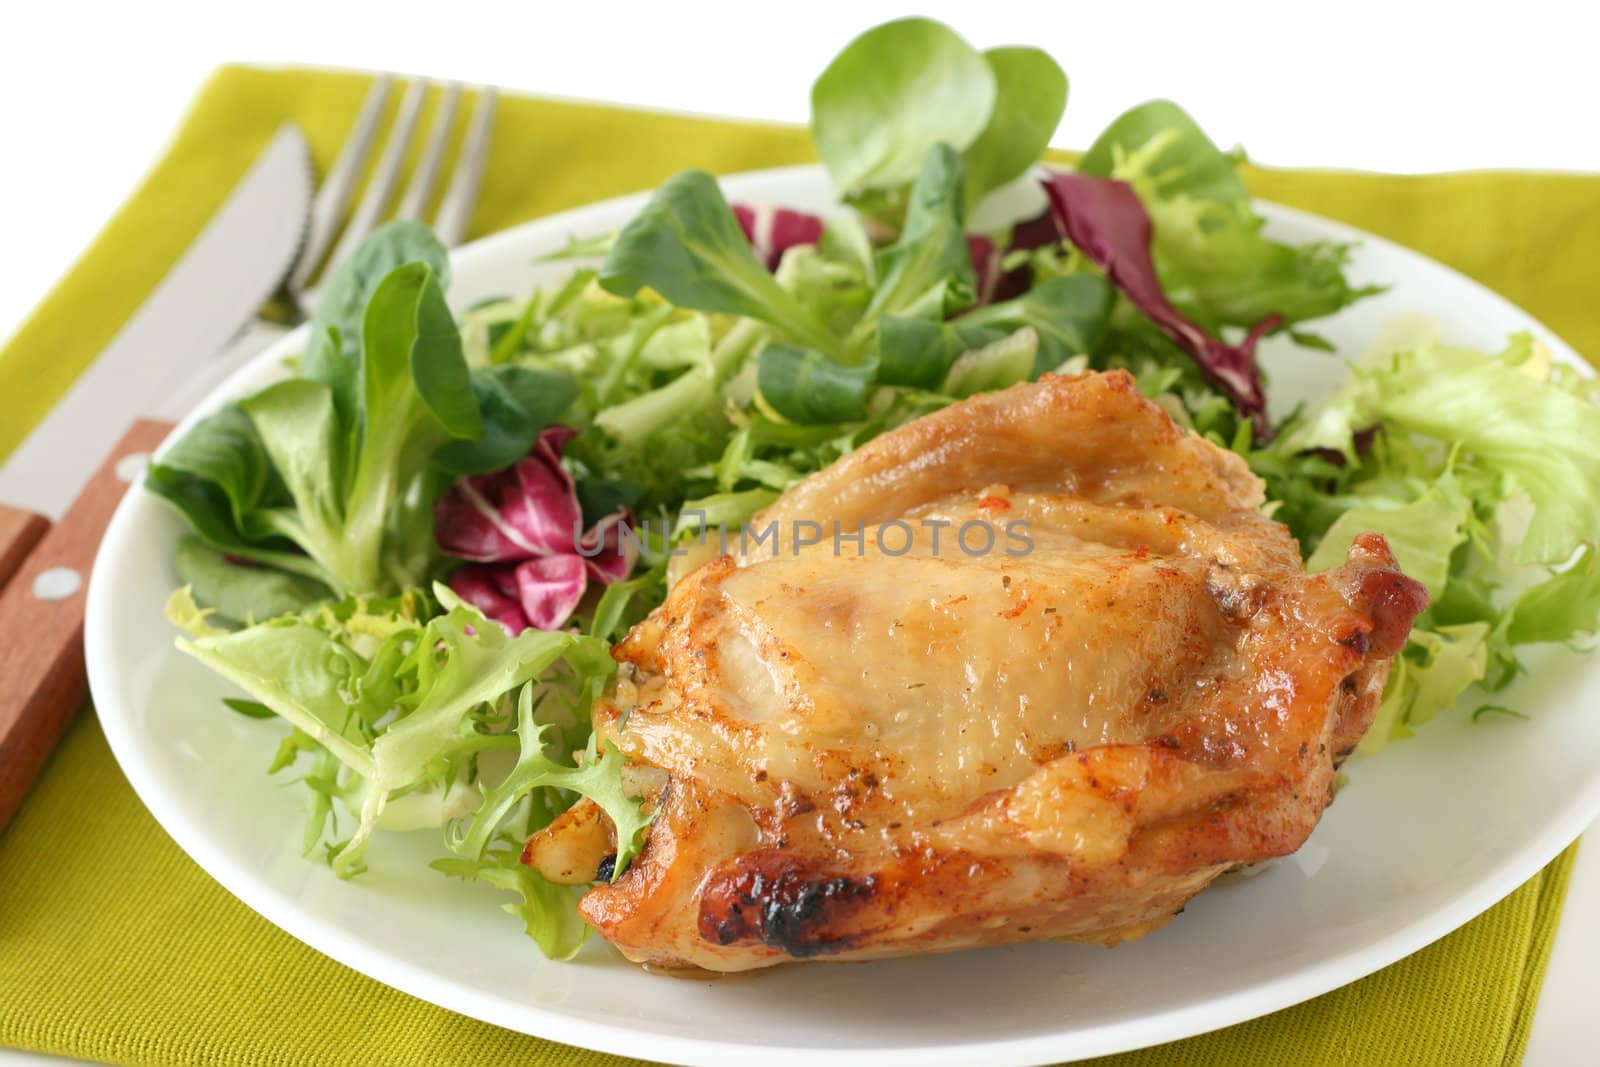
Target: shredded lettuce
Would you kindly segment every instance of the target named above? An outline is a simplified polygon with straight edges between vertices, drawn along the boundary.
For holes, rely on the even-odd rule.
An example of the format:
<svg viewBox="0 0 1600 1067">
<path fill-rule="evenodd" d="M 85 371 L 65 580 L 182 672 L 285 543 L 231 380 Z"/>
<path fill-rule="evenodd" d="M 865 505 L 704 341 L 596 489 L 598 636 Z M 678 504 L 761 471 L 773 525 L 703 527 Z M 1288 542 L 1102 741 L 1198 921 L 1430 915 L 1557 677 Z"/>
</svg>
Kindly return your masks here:
<svg viewBox="0 0 1600 1067">
<path fill-rule="evenodd" d="M 1371 356 L 1354 367 L 1350 378 L 1292 441 L 1302 448 L 1328 447 L 1348 455 L 1354 450 L 1352 427 L 1381 426 L 1387 435 L 1405 434 L 1457 448 L 1527 494 L 1533 506 L 1531 522 L 1515 550 L 1517 563 L 1561 564 L 1597 536 L 1600 515 L 1600 413 L 1581 393 L 1557 382 L 1549 372 L 1527 371 L 1531 339 L 1523 337 L 1497 356 L 1436 344 Z"/>
</svg>

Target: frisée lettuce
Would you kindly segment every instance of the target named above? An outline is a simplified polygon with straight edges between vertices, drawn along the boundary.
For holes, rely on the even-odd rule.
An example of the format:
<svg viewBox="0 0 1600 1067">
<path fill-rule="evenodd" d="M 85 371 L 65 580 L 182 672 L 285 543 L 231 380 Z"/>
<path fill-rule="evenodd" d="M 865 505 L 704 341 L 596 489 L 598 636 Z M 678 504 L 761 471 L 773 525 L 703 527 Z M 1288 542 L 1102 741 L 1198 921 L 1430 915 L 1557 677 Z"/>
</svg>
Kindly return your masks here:
<svg viewBox="0 0 1600 1067">
<path fill-rule="evenodd" d="M 213 627 L 186 587 L 173 595 L 167 616 L 186 633 L 177 646 L 245 692 L 251 703 L 287 720 L 293 729 L 270 768 L 281 772 L 306 758 L 311 768 L 302 780 L 310 794 L 302 849 L 308 853 L 323 845 L 335 872 L 344 878 L 359 873 L 375 831 L 440 828 L 458 857 L 440 868 L 525 893 L 517 913 L 551 956 L 570 954 L 581 940 L 582 925 L 570 923 L 570 899 L 550 915 L 545 910 L 571 891 L 544 886 L 537 872 L 516 869 L 514 881 L 483 869 L 509 869 L 493 845 L 504 831 L 525 836 L 581 794 L 601 805 L 617 829 L 616 872 L 625 869 L 648 818 L 622 788 L 616 751 L 596 752 L 588 728 L 589 706 L 614 668 L 606 642 L 569 632 L 524 631 L 515 637 L 438 585 L 431 601 L 415 590 L 385 601 L 348 600 L 231 631 Z M 484 772 L 489 752 L 516 751 L 516 763 L 498 776 Z"/>
<path fill-rule="evenodd" d="M 1404 571 L 1429 586 L 1432 605 L 1417 621 L 1391 679 L 1379 717 L 1362 745 L 1367 754 L 1455 704 L 1474 684 L 1487 694 L 1502 690 L 1522 669 L 1516 650 L 1523 645 L 1591 638 L 1600 627 L 1600 462 L 1600 416 L 1595 383 L 1552 361 L 1547 349 L 1527 335 L 1518 335 L 1501 353 L 1487 354 L 1424 340 L 1398 348 L 1380 348 L 1354 364 L 1346 382 L 1277 445 L 1278 458 L 1327 450 L 1342 459 L 1313 513 L 1286 503 L 1277 513 L 1300 537 L 1314 571 L 1340 562 L 1357 533 L 1370 530 L 1385 535 Z M 1330 508 L 1339 513 L 1330 525 L 1323 519 Z M 1305 494 L 1284 494 L 1279 499 L 1305 499 Z"/>
</svg>

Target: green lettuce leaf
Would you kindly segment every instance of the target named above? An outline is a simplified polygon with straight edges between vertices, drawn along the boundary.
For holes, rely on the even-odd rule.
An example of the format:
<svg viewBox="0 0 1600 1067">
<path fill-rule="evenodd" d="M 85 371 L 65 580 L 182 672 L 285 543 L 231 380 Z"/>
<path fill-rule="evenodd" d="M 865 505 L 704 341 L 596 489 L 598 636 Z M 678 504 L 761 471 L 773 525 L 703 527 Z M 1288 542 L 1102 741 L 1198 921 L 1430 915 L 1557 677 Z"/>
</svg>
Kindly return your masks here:
<svg viewBox="0 0 1600 1067">
<path fill-rule="evenodd" d="M 185 535 L 179 539 L 175 552 L 175 564 L 179 577 L 198 603 L 215 611 L 218 621 L 231 626 L 246 625 L 283 615 L 303 612 L 318 602 L 332 598 L 332 592 L 322 583 L 288 571 L 264 566 L 249 566 L 234 562 L 195 535 Z"/>
<path fill-rule="evenodd" d="M 949 145 L 936 144 L 928 152 L 911 191 L 904 225 L 896 240 L 878 255 L 878 272 L 882 280 L 874 292 L 864 315 L 869 322 L 883 315 L 908 313 L 933 290 L 940 293 L 938 313 L 942 317 L 968 306 L 973 300 L 976 280 L 964 231 L 964 171 L 960 157 Z"/>
<path fill-rule="evenodd" d="M 606 813 L 616 830 L 617 849 L 612 878 L 613 882 L 637 853 L 652 817 L 644 815 L 638 802 L 624 791 L 621 778 L 622 756 L 610 745 L 601 756 L 591 744 L 584 762 L 580 766 L 561 765 L 547 756 L 549 726 L 535 722 L 535 687 L 525 686 L 518 698 L 517 727 L 519 754 L 517 762 L 503 779 L 485 792 L 483 803 L 465 827 L 449 841 L 454 853 L 469 860 L 482 860 L 499 830 L 526 795 L 538 788 L 560 788 L 590 799 Z"/>
<path fill-rule="evenodd" d="M 784 338 L 828 352 L 836 351 L 840 343 L 811 310 L 782 288 L 756 257 L 713 177 L 703 171 L 689 170 L 674 176 L 658 188 L 647 205 L 620 233 L 599 273 L 599 282 L 608 292 L 629 298 L 647 286 L 678 307 L 746 316 L 767 322 Z"/>
<path fill-rule="evenodd" d="M 549 960 L 566 961 L 574 957 L 589 935 L 590 929 L 577 912 L 576 903 L 583 888 L 555 885 L 521 863 L 516 849 L 498 849 L 477 860 L 454 857 L 433 860 L 430 866 L 441 873 L 468 881 L 477 881 L 516 894 L 518 899 L 501 905 L 502 909 L 522 921 L 525 931 Z"/>
<path fill-rule="evenodd" d="M 1051 55 L 1037 48 L 1012 46 L 989 49 L 982 54 L 995 79 L 996 100 L 981 134 L 961 152 L 966 170 L 966 201 L 969 208 L 990 191 L 1018 177 L 1039 160 L 1061 120 L 1067 103 L 1068 79 Z"/>
<path fill-rule="evenodd" d="M 1038 359 L 1033 371 L 1035 375 L 1056 369 L 1072 357 L 1096 351 L 1105 335 L 1116 296 L 1114 289 L 1105 279 L 1096 275 L 1074 274 L 1046 280 L 1019 297 L 977 309 L 963 316 L 959 322 L 969 327 L 984 326 L 1013 330 L 1028 327 L 1038 336 Z"/>
<path fill-rule="evenodd" d="M 298 377 L 277 383 L 199 423 L 150 468 L 145 485 L 177 509 L 197 536 L 214 551 L 310 579 L 340 597 L 390 595 L 425 581 L 434 564 L 431 507 L 451 473 L 473 473 L 501 467 L 525 453 L 539 433 L 577 394 L 570 377 L 514 365 L 468 369 L 459 330 L 443 296 L 442 247 L 414 224 L 398 224 L 375 233 L 329 281 Z M 215 588 L 189 575 L 204 600 Z M 236 601 L 233 607 L 259 619 L 261 615 Z M 376 274 L 399 256 L 414 258 Z M 359 351 L 343 347 L 352 338 L 359 339 Z M 353 307 L 362 300 L 358 329 Z"/>
<path fill-rule="evenodd" d="M 1559 371 L 1541 347 L 1521 335 L 1496 355 L 1439 345 L 1410 329 L 1399 350 L 1382 347 L 1355 363 L 1349 378 L 1326 402 L 1250 459 L 1291 511 L 1296 533 L 1314 547 L 1307 566 L 1316 571 L 1339 563 L 1356 535 L 1368 531 L 1384 534 L 1404 571 L 1427 585 L 1432 599 L 1392 672 L 1380 714 L 1361 749 L 1368 754 L 1450 707 L 1474 684 L 1489 693 L 1504 688 L 1522 669 L 1517 650 L 1527 644 L 1577 641 L 1600 630 L 1600 464 L 1600 409 L 1586 380 Z"/>
<path fill-rule="evenodd" d="M 1409 434 L 1443 442 L 1507 478 L 1528 495 L 1533 507 L 1532 519 L 1514 554 L 1516 563 L 1563 564 L 1600 534 L 1600 441 L 1600 408 L 1572 391 L 1535 376 L 1510 361 L 1517 347 L 1495 356 L 1439 345 L 1427 345 L 1404 351 L 1374 354 L 1354 366 L 1351 377 L 1309 421 L 1290 436 L 1289 447 L 1304 449 L 1324 447 L 1350 453 L 1354 428 L 1382 425 L 1386 435 Z"/>
<path fill-rule="evenodd" d="M 440 288 L 447 288 L 450 279 L 448 252 L 427 227 L 410 220 L 396 220 L 379 227 L 351 253 L 349 259 L 330 275 L 320 294 L 311 319 L 311 334 L 324 339 L 332 330 L 338 345 L 331 351 L 318 351 L 318 359 L 340 354 L 352 368 L 359 362 L 363 346 L 364 316 L 372 297 L 387 276 L 402 265 L 419 263 L 428 265 Z M 306 375 L 333 385 L 315 372 Z"/>
<path fill-rule="evenodd" d="M 866 399 L 876 377 L 875 363 L 849 367 L 833 361 L 820 352 L 804 350 L 785 345 L 769 344 L 761 350 L 758 367 L 758 385 L 761 395 L 772 408 L 790 421 L 803 424 L 832 423 L 858 420 L 865 415 Z"/>
<path fill-rule="evenodd" d="M 909 316 L 885 316 L 879 323 L 877 332 L 878 360 L 877 380 L 883 383 L 932 390 L 940 387 L 951 367 L 962 354 L 1000 340 L 1007 335 L 1005 328 L 974 323 L 975 313 L 949 322 Z"/>
<path fill-rule="evenodd" d="M 1506 630 L 1507 640 L 1513 645 L 1548 642 L 1567 642 L 1600 630 L 1600 553 L 1591 545 L 1586 545 L 1575 563 L 1522 592 L 1511 605 Z"/>
<path fill-rule="evenodd" d="M 912 180 L 932 146 L 945 143 L 959 151 L 976 141 L 989 125 L 998 90 L 992 66 L 953 30 L 927 18 L 907 18 L 880 25 L 855 38 L 818 77 L 811 92 L 812 139 L 837 188 L 850 198 L 872 190 L 893 190 Z"/>
<path fill-rule="evenodd" d="M 998 390 L 1027 380 L 1032 375 L 1038 354 L 1039 340 L 1037 333 L 1030 327 L 1023 327 L 1013 334 L 962 354 L 951 365 L 940 390 L 946 396 L 962 398 L 985 392 Z"/>
<path fill-rule="evenodd" d="M 1138 171 L 1155 176 L 1162 182 L 1161 191 L 1169 195 L 1183 194 L 1195 199 L 1242 205 L 1248 201 L 1248 192 L 1231 159 L 1215 145 L 1186 111 L 1169 100 L 1152 100 L 1124 112 L 1105 129 L 1079 160 L 1077 170 L 1100 177 L 1124 177 L 1130 159 L 1143 152 Z"/>
<path fill-rule="evenodd" d="M 1374 532 L 1384 535 L 1403 572 L 1427 586 L 1431 598 L 1438 599 L 1450 578 L 1452 553 L 1466 540 L 1472 504 L 1448 477 L 1411 502 L 1391 507 L 1350 507 L 1330 526 L 1307 561 L 1308 572 L 1319 572 L 1343 564 L 1358 534 Z"/>
<path fill-rule="evenodd" d="M 1489 625 L 1473 623 L 1432 629 L 1414 628 L 1403 653 L 1396 658 L 1379 712 L 1358 749 L 1365 756 L 1377 755 L 1392 738 L 1410 736 L 1409 726 L 1421 724 L 1455 706 L 1464 692 L 1484 677 L 1488 655 Z"/>
</svg>

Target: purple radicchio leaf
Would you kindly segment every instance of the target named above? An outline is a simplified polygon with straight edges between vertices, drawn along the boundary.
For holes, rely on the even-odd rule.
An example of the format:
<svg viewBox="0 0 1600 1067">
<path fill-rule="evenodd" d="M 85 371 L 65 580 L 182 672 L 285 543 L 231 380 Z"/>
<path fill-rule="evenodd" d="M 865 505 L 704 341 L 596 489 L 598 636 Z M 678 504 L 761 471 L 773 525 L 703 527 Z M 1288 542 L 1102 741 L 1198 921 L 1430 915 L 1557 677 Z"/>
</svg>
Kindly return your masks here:
<svg viewBox="0 0 1600 1067">
<path fill-rule="evenodd" d="M 572 479 L 559 462 L 562 450 L 575 431 L 562 425 L 543 429 L 528 456 L 502 471 L 459 479 L 441 497 L 435 507 L 435 537 L 441 549 L 451 556 L 477 562 L 500 562 L 574 551 L 572 530 L 582 518 Z"/>
<path fill-rule="evenodd" d="M 768 205 L 734 204 L 732 210 L 757 256 L 769 270 L 775 270 L 786 249 L 799 245 L 815 245 L 821 238 L 825 222 L 820 216 Z"/>
<path fill-rule="evenodd" d="M 622 507 L 585 530 L 574 482 L 561 464 L 562 449 L 576 431 L 566 426 L 551 426 L 542 431 L 529 455 L 501 472 L 462 478 L 449 488 L 435 506 L 435 539 L 446 554 L 478 565 L 457 569 L 448 580 L 452 590 L 514 634 L 530 627 L 552 631 L 564 625 L 583 597 L 591 580 L 603 585 L 626 578 L 636 563 L 638 544 L 631 534 L 631 513 Z"/>
<path fill-rule="evenodd" d="M 450 588 L 466 602 L 500 625 L 513 636 L 528 628 L 528 620 L 520 602 L 511 573 L 514 568 L 479 565 L 463 567 L 452 573 L 448 583 Z"/>
<path fill-rule="evenodd" d="M 1030 251 L 1059 243 L 1063 239 L 1055 221 L 1053 209 L 1047 207 L 1038 215 L 1018 222 L 1013 225 L 1002 255 L 1015 251 Z M 999 302 L 1020 297 L 1033 286 L 1032 267 L 1024 264 L 1000 274 L 995 283 L 990 299 Z"/>
<path fill-rule="evenodd" d="M 1044 182 L 1056 224 L 1069 241 L 1104 272 L 1110 281 L 1151 321 L 1195 360 L 1203 375 L 1231 401 L 1239 414 L 1251 421 L 1258 442 L 1272 436 L 1255 348 L 1260 338 L 1283 321 L 1275 314 L 1258 323 L 1237 346 L 1216 339 L 1173 307 L 1164 294 L 1151 257 L 1152 222 L 1134 190 L 1124 182 L 1077 173 L 1056 172 Z"/>
</svg>

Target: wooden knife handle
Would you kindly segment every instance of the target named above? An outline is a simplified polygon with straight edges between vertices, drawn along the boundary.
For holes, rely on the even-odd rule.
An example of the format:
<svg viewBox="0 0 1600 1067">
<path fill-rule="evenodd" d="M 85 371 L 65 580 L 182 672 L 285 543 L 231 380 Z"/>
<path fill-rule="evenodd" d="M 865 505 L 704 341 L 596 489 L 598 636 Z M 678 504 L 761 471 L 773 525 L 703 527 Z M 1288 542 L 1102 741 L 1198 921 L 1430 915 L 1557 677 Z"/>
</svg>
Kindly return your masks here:
<svg viewBox="0 0 1600 1067">
<path fill-rule="evenodd" d="M 0 505 L 0 591 L 4 588 L 49 526 L 49 522 L 43 516 L 18 508 Z"/>
<path fill-rule="evenodd" d="M 7 561 L 31 535 L 34 542 L 0 592 L 0 830 L 3 830 L 88 694 L 82 644 L 86 590 L 91 566 L 109 521 L 128 483 L 143 472 L 138 459 L 151 453 L 172 428 L 170 423 L 137 420 L 105 460 L 58 523 L 50 527 L 40 517 L 6 508 L 0 515 L 0 560 Z"/>
</svg>

